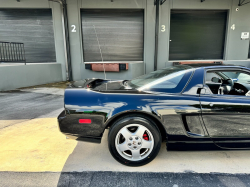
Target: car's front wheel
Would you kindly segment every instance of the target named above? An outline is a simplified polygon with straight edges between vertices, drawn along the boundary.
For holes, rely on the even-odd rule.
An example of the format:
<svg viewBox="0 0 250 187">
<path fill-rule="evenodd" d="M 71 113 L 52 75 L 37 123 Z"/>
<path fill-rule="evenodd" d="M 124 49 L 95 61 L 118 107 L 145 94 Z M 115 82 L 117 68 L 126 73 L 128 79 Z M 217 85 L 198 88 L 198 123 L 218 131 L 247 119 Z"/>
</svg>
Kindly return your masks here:
<svg viewBox="0 0 250 187">
<path fill-rule="evenodd" d="M 130 166 L 141 166 L 146 164 L 153 160 L 157 155 L 160 149 L 161 145 L 161 134 L 158 128 L 155 123 L 151 120 L 144 117 L 138 116 L 128 116 L 118 120 L 114 123 L 110 129 L 109 136 L 108 135 L 109 148 L 110 152 L 115 159 L 119 162 L 125 165 Z"/>
</svg>

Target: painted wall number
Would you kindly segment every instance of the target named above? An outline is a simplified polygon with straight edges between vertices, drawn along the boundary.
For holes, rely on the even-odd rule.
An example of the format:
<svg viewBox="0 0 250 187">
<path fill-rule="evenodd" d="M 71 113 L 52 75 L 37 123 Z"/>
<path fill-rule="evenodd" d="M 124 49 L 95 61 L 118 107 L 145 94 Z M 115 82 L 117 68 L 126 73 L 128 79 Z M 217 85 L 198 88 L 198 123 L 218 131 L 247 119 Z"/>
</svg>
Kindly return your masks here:
<svg viewBox="0 0 250 187">
<path fill-rule="evenodd" d="M 165 32 L 166 28 L 165 30 L 165 25 L 161 25 L 161 32 Z"/>
<path fill-rule="evenodd" d="M 72 29 L 72 32 L 76 32 L 76 26 L 75 25 L 71 25 Z"/>
<path fill-rule="evenodd" d="M 232 30 L 235 30 L 235 25 L 234 23 L 231 27 Z"/>
</svg>

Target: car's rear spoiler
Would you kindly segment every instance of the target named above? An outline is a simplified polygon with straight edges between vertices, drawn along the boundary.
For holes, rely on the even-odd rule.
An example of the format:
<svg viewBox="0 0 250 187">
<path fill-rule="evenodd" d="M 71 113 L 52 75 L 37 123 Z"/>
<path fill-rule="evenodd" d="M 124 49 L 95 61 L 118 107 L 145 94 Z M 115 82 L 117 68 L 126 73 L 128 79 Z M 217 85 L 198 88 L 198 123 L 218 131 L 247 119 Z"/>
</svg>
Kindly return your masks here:
<svg viewBox="0 0 250 187">
<path fill-rule="evenodd" d="M 96 86 L 97 85 L 99 85 L 107 82 L 111 80 L 96 79 L 94 78 L 92 79 L 86 79 L 78 81 L 72 81 L 68 86 L 68 88 L 88 88 L 90 89 Z"/>
</svg>

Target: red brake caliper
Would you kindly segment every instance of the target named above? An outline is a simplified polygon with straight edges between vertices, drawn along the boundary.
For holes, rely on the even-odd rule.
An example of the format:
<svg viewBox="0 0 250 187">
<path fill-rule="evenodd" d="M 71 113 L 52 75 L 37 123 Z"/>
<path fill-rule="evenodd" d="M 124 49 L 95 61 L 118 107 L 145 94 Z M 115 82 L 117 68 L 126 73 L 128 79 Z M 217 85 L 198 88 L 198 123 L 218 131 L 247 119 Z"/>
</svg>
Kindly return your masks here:
<svg viewBox="0 0 250 187">
<path fill-rule="evenodd" d="M 148 135 L 145 133 L 143 135 L 143 139 L 148 141 L 149 139 Z"/>
</svg>

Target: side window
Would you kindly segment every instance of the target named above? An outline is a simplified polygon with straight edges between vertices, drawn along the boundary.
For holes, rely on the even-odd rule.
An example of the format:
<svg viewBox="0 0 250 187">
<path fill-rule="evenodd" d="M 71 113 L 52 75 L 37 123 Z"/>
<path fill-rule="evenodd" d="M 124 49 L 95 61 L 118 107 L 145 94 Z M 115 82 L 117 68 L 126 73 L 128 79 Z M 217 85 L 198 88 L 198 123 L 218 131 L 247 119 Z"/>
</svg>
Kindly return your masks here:
<svg viewBox="0 0 250 187">
<path fill-rule="evenodd" d="M 221 85 L 221 77 L 217 74 L 214 72 L 207 72 L 206 75 L 205 82 L 206 84 L 209 88 L 213 94 L 218 94 L 219 89 Z"/>
<path fill-rule="evenodd" d="M 213 94 L 224 95 L 241 95 L 250 96 L 250 76 L 247 72 L 234 70 L 225 70 L 221 71 L 215 70 L 217 71 L 211 71 L 206 73 L 206 86 L 210 89 Z"/>
<path fill-rule="evenodd" d="M 237 72 L 223 72 L 224 74 L 231 78 L 236 82 L 242 83 L 246 83 L 249 84 L 250 82 L 250 75 L 243 72 L 239 72 L 235 71 Z"/>
<path fill-rule="evenodd" d="M 213 77 L 220 78 L 216 73 L 212 72 L 207 72 L 206 77 L 206 82 L 212 82 L 212 79 Z"/>
</svg>

